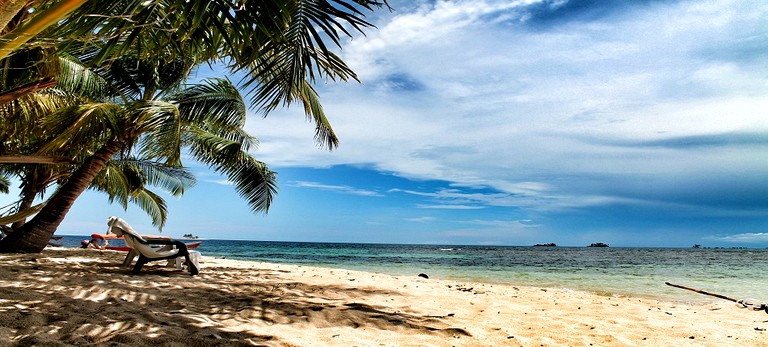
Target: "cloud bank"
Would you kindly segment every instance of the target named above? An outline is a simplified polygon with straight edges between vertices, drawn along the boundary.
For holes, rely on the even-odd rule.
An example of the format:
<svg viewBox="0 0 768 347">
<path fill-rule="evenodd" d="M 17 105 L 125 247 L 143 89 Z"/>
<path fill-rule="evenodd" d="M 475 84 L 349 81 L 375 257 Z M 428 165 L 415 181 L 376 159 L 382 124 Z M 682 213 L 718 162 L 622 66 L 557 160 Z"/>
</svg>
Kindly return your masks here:
<svg viewBox="0 0 768 347">
<path fill-rule="evenodd" d="M 768 218 L 768 116 L 767 26 L 768 4 L 750 1 L 517 1 L 453 1 L 392 1 L 394 12 L 378 12 L 372 19 L 379 28 L 349 41 L 339 53 L 359 75 L 363 84 L 318 84 L 322 102 L 341 141 L 339 150 L 322 152 L 311 140 L 313 127 L 299 116 L 300 108 L 279 111 L 265 119 L 254 116 L 248 128 L 262 140 L 257 156 L 274 167 L 331 167 L 335 165 L 364 165 L 413 180 L 429 179 L 449 181 L 456 190 L 400 191 L 396 193 L 429 195 L 434 201 L 420 208 L 475 208 L 501 206 L 521 208 L 533 215 L 586 210 L 596 214 L 631 210 L 636 219 L 658 213 L 703 218 Z M 323 188 L 358 192 L 352 186 Z M 481 195 L 471 189 L 491 189 Z"/>
</svg>

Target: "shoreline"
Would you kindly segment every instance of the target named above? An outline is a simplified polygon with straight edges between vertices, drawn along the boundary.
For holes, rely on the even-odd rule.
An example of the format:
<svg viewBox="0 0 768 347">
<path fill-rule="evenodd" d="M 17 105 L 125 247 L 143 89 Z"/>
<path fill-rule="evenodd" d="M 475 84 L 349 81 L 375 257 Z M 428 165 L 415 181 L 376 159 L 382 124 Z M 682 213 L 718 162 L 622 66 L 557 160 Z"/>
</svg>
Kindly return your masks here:
<svg viewBox="0 0 768 347">
<path fill-rule="evenodd" d="M 763 269 L 758 265 L 768 260 L 768 251 L 719 250 L 683 248 L 618 247 L 614 248 L 526 247 L 447 246 L 436 247 L 429 245 L 389 245 L 321 243 L 313 242 L 283 242 L 207 240 L 202 253 L 209 256 L 223 256 L 235 260 L 279 263 L 345 269 L 388 274 L 398 276 L 426 273 L 431 277 L 449 280 L 495 284 L 509 284 L 585 291 L 604 296 L 627 296 L 688 303 L 705 303 L 712 301 L 712 297 L 669 287 L 663 283 L 670 282 L 740 299 L 754 298 L 766 300 L 765 283 L 753 276 Z M 64 236 L 63 243 L 78 248 L 81 238 Z"/>
<path fill-rule="evenodd" d="M 160 262 L 149 263 L 136 277 L 120 265 L 125 253 L 107 251 L 56 249 L 37 254 L 0 255 L 0 345 L 52 344 L 56 345 L 181 346 L 235 346 L 256 345 L 279 346 L 541 346 L 655 346 L 659 345 L 704 346 L 736 345 L 767 346 L 768 315 L 763 312 L 751 311 L 724 300 L 703 304 L 689 304 L 630 297 L 610 297 L 570 290 L 436 279 L 317 267 L 220 259 L 203 256 L 201 274 L 193 277 L 184 272 L 160 266 Z"/>
</svg>

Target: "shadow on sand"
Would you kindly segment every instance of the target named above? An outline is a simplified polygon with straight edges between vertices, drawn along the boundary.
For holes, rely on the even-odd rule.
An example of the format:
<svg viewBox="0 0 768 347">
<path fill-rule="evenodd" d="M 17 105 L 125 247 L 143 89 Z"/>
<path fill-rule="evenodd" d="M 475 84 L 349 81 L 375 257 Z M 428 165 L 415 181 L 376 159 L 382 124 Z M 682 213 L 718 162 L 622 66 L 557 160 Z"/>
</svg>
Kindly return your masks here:
<svg viewBox="0 0 768 347">
<path fill-rule="evenodd" d="M 270 333 L 271 328 L 278 326 L 295 330 L 298 335 L 304 329 L 344 327 L 402 331 L 408 330 L 412 333 L 469 336 L 463 329 L 452 328 L 438 317 L 392 310 L 363 303 L 366 297 L 381 295 L 396 299 L 401 293 L 362 288 L 314 285 L 284 279 L 279 272 L 255 268 L 247 269 L 210 268 L 193 278 L 184 272 L 148 265 L 140 275 L 132 276 L 129 269 L 121 267 L 122 254 L 110 252 L 80 251 L 48 251 L 35 255 L 0 255 L 0 340 L 1 345 L 26 346 L 37 345 L 184 346 L 294 345 Z"/>
</svg>

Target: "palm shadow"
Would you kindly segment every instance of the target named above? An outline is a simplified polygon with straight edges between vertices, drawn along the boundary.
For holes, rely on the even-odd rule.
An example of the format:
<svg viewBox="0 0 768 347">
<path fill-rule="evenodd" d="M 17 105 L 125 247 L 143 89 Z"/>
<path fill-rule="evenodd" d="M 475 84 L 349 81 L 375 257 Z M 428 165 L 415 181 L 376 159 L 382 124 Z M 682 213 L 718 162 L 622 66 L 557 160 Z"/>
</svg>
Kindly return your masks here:
<svg viewBox="0 0 768 347">
<path fill-rule="evenodd" d="M 130 269 L 121 266 L 123 254 L 110 252 L 89 253 L 77 252 L 53 252 L 42 255 L 11 255 L 0 258 L 4 264 L 0 281 L 0 315 L 7 315 L 0 322 L 0 344 L 10 341 L 17 345 L 45 344 L 52 331 L 66 344 L 145 344 L 162 345 L 174 343 L 173 339 L 183 336 L 187 345 L 225 346 L 263 344 L 290 344 L 269 333 L 269 325 L 307 325 L 318 328 L 340 327 L 363 328 L 397 331 L 409 330 L 421 334 L 436 334 L 446 336 L 471 336 L 467 331 L 452 327 L 440 317 L 396 310 L 392 308 L 365 303 L 365 298 L 382 295 L 397 300 L 403 293 L 372 288 L 326 285 L 322 286 L 287 280 L 278 272 L 255 268 L 247 269 L 210 268 L 193 278 L 184 272 L 157 266 L 146 266 L 140 275 L 130 275 Z M 232 326 L 251 327 L 233 332 Z M 83 255 L 88 261 L 71 259 Z"/>
</svg>

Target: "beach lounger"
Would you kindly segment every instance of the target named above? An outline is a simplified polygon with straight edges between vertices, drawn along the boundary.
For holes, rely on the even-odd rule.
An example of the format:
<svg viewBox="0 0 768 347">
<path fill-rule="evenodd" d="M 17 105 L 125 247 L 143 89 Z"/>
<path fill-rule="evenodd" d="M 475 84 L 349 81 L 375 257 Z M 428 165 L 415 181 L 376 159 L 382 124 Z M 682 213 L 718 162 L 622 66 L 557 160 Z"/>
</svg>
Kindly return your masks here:
<svg viewBox="0 0 768 347">
<path fill-rule="evenodd" d="M 169 260 L 175 260 L 182 257 L 185 259 L 190 275 L 197 275 L 199 271 L 198 254 L 191 257 L 190 252 L 184 243 L 180 241 L 171 239 L 144 239 L 126 222 L 120 218 L 111 216 L 108 220 L 108 227 L 107 234 L 111 232 L 119 236 L 123 236 L 126 243 L 131 249 L 123 264 L 129 266 L 133 259 L 138 255 L 138 259 L 132 271 L 133 274 L 138 274 L 143 266 L 147 263 L 152 261 Z M 163 246 L 158 249 L 152 246 Z"/>
</svg>

